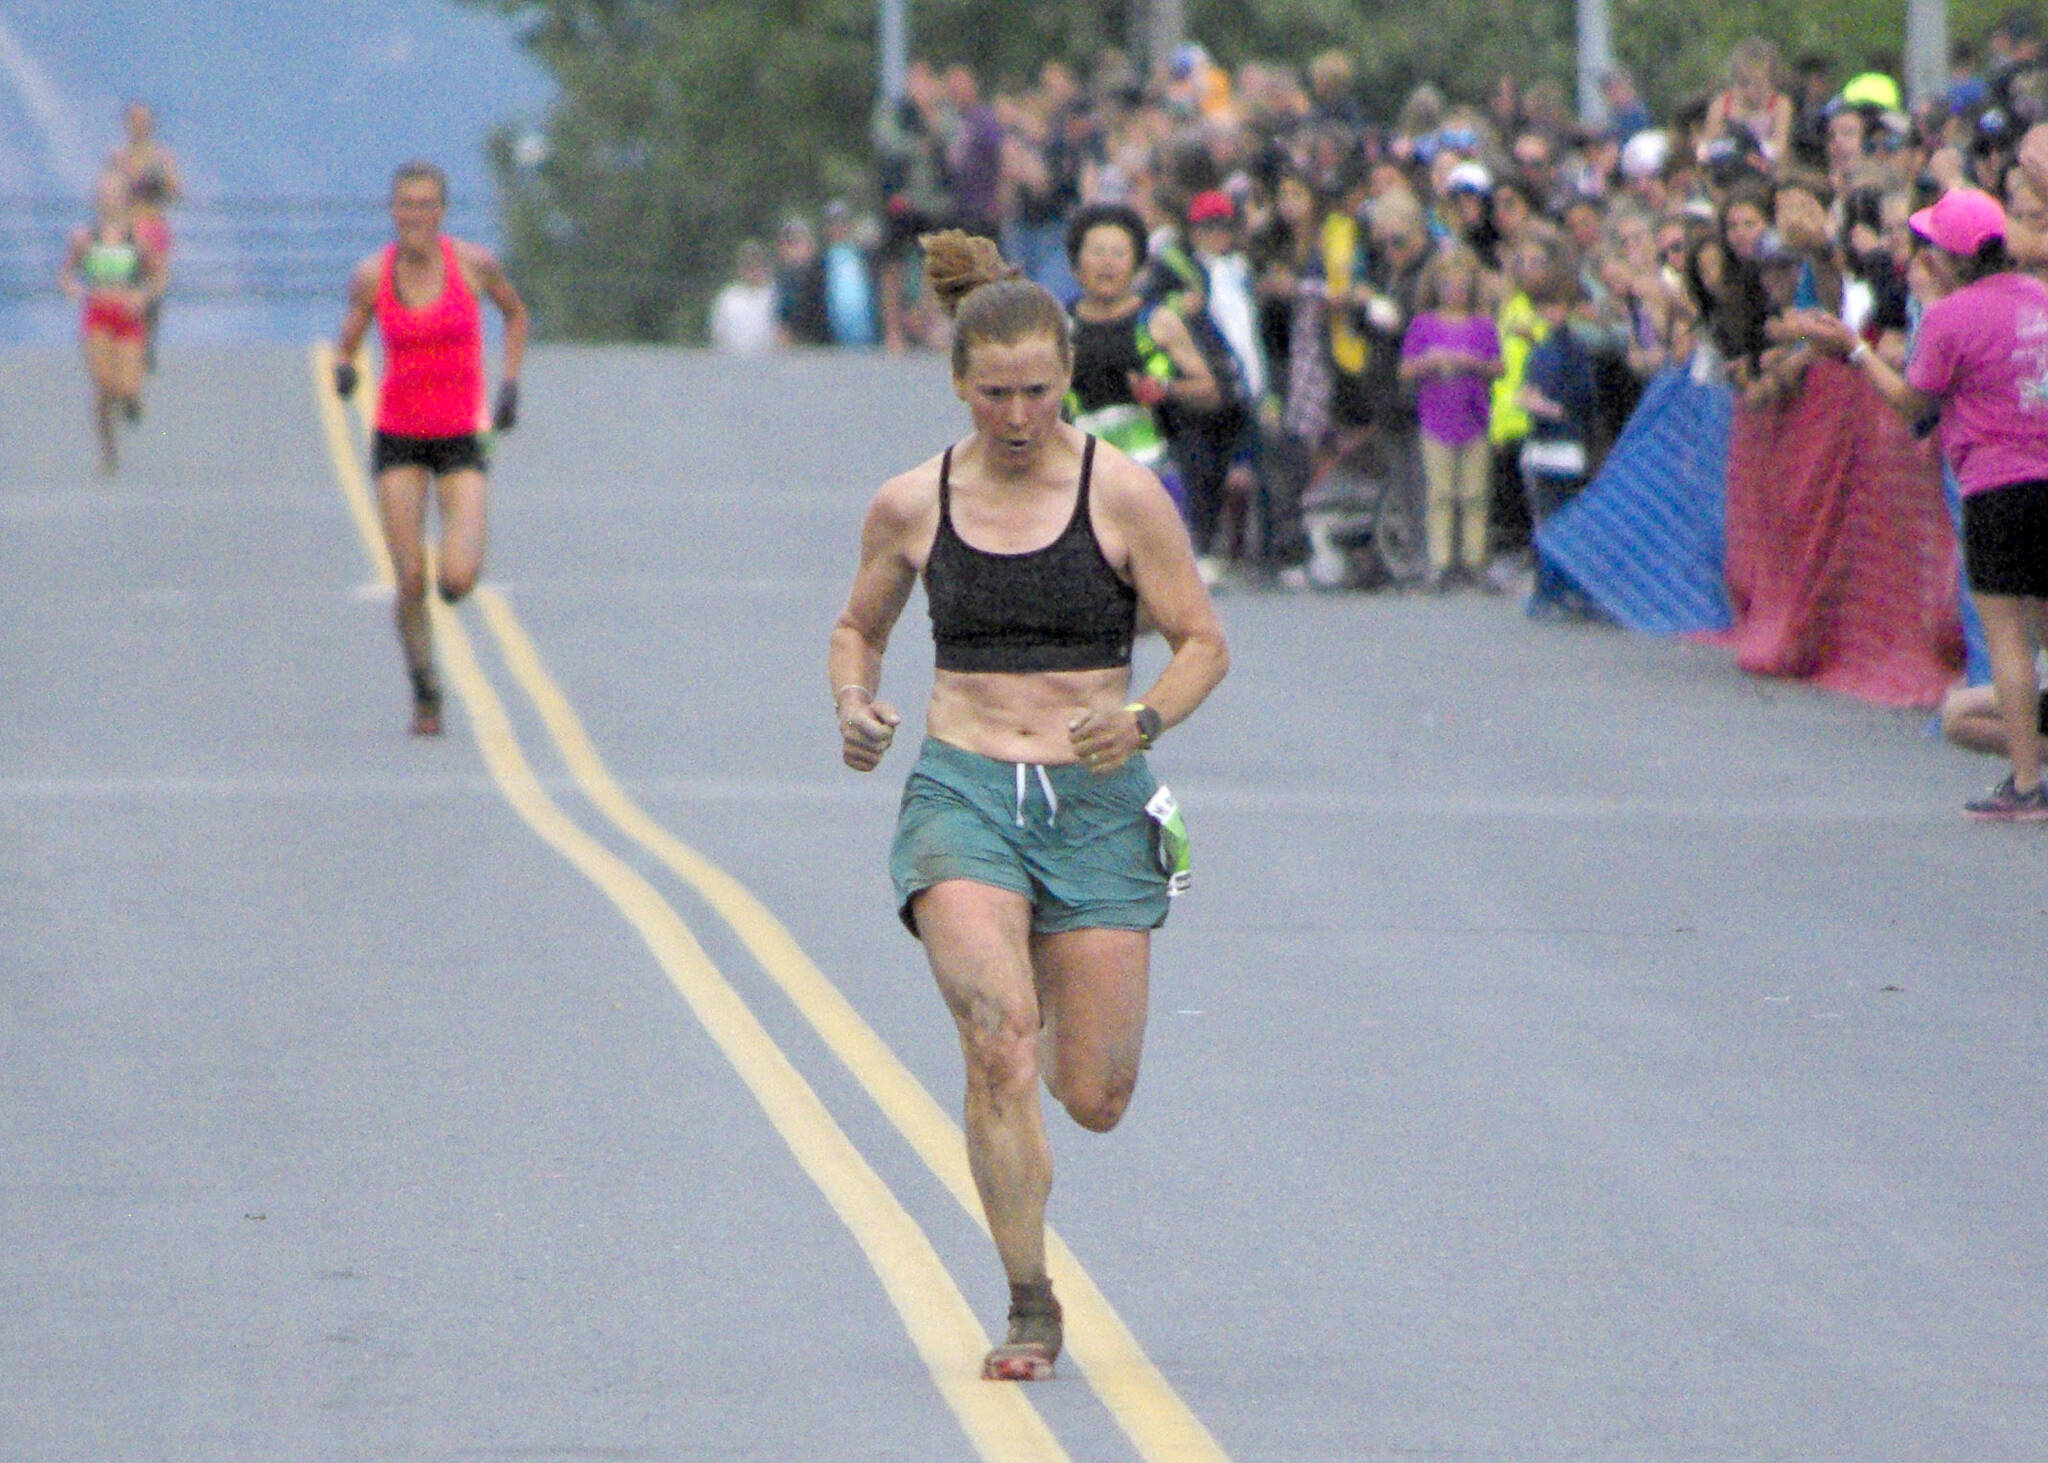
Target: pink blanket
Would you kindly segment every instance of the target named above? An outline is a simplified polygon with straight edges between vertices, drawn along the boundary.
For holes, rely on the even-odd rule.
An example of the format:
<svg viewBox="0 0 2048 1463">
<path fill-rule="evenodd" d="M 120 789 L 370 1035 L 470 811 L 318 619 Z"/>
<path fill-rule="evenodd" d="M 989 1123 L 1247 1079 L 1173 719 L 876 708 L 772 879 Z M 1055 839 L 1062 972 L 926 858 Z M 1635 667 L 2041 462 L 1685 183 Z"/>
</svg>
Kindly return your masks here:
<svg viewBox="0 0 2048 1463">
<path fill-rule="evenodd" d="M 1730 440 L 1727 493 L 1727 580 L 1737 624 L 1705 638 L 1733 645 L 1741 668 L 1755 674 L 1800 679 L 1869 701 L 1892 706 L 1934 706 L 1959 673 L 1963 654 L 1958 602 L 1958 548 L 1943 496 L 1938 453 L 1931 440 L 1919 442 L 1855 369 L 1824 360 L 1810 368 L 1800 398 L 1783 408 L 1736 408 Z"/>
</svg>

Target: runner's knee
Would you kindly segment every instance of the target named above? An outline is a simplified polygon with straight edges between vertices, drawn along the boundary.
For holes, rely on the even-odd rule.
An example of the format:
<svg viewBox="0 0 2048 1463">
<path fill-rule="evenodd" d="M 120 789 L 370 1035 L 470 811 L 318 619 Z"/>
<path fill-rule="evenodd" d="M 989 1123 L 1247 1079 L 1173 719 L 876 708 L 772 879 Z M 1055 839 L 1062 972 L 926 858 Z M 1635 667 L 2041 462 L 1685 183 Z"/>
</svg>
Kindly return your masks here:
<svg viewBox="0 0 2048 1463">
<path fill-rule="evenodd" d="M 460 573 L 442 572 L 438 585 L 439 594 L 443 601 L 451 605 L 458 602 L 472 592 L 475 587 L 477 577 L 474 571 Z"/>
<path fill-rule="evenodd" d="M 423 601 L 426 593 L 426 576 L 422 565 L 401 565 L 395 567 L 396 592 L 401 605 L 414 605 Z"/>
<path fill-rule="evenodd" d="M 1037 1011 L 1003 1006 L 993 1001 L 981 1001 L 960 1023 L 969 1081 L 997 1099 L 1012 1098 L 1033 1092 L 1039 1079 L 1039 1029 Z"/>
<path fill-rule="evenodd" d="M 1065 1102 L 1066 1111 L 1078 1125 L 1091 1132 L 1102 1134 L 1110 1132 L 1117 1126 L 1128 1107 L 1131 1095 L 1129 1088 L 1120 1092 L 1096 1095 L 1092 1100 L 1086 1102 L 1076 1099 Z"/>
<path fill-rule="evenodd" d="M 1054 1093 L 1075 1122 L 1091 1132 L 1106 1133 L 1116 1127 L 1129 1107 L 1135 1088 L 1135 1078 L 1119 1074 L 1105 1080 L 1076 1085 L 1065 1082 L 1061 1084 L 1066 1090 Z"/>
</svg>

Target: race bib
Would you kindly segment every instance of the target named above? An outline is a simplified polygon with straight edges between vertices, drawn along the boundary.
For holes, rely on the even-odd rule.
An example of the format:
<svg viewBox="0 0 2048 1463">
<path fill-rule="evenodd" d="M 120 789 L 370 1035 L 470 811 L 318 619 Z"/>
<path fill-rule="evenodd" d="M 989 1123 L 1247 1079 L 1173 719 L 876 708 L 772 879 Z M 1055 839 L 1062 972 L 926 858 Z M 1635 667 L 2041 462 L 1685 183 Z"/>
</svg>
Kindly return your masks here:
<svg viewBox="0 0 2048 1463">
<path fill-rule="evenodd" d="M 1169 898 L 1183 893 L 1191 884 L 1190 843 L 1178 803 L 1170 789 L 1161 785 L 1145 806 L 1144 811 L 1156 825 L 1155 847 L 1160 867 L 1167 877 Z"/>
</svg>

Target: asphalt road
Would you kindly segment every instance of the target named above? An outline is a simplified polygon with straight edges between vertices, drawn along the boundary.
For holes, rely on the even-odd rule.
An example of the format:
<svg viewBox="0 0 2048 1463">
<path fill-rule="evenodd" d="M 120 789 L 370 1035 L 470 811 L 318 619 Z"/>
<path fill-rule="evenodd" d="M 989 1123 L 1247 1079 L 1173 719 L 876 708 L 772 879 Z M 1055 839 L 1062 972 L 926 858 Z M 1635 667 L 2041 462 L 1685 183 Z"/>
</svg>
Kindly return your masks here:
<svg viewBox="0 0 2048 1463">
<path fill-rule="evenodd" d="M 1233 675 L 1155 758 L 1190 810 L 1198 878 L 1160 938 L 1148 1062 L 1130 1118 L 1108 1138 L 1057 1121 L 1053 1224 L 1102 1302 L 1079 1319 L 1055 1384 L 992 1389 L 971 1376 L 1005 1299 L 991 1249 L 956 1194 L 959 1056 L 915 945 L 893 921 L 883 861 L 908 744 L 871 779 L 840 768 L 822 656 L 873 487 L 965 428 L 939 362 L 542 349 L 494 472 L 489 584 L 441 641 L 472 650 L 442 743 L 413 742 L 387 602 L 348 495 L 358 442 L 337 461 L 304 351 L 171 352 L 119 478 L 96 477 L 79 366 L 68 351 L 0 355 L 0 1457 L 12 1459 L 1197 1459 L 2037 1459 L 2048 1455 L 2047 1061 L 2048 834 L 1958 816 L 1998 769 L 1927 736 L 1926 718 L 1744 678 L 1718 649 L 1529 621 L 1500 599 L 1225 594 Z M 931 655 L 916 601 L 890 654 L 889 694 L 920 707 Z"/>
</svg>

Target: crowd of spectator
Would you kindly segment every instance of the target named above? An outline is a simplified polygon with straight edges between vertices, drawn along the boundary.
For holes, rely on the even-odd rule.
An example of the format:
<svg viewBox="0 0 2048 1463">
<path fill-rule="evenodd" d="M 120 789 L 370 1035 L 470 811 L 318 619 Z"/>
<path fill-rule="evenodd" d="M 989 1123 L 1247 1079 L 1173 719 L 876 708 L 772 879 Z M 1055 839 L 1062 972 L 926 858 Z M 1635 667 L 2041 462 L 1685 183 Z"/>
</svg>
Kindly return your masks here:
<svg viewBox="0 0 2048 1463">
<path fill-rule="evenodd" d="M 1189 44 L 1147 79 L 1111 51 L 1083 77 L 1051 61 L 1028 89 L 986 96 L 968 68 L 912 64 L 902 96 L 881 101 L 872 124 L 878 207 L 859 216 L 842 202 L 784 225 L 773 248 L 750 242 L 713 318 L 714 342 L 731 350 L 833 344 L 900 350 L 937 345 L 941 327 L 918 289 L 918 235 L 944 225 L 996 237 L 1013 262 L 1067 301 L 1081 296 L 1069 223 L 1088 205 L 1127 204 L 1152 234 L 1141 291 L 1192 325 L 1221 377 L 1256 384 L 1227 433 L 1230 472 L 1189 471 L 1203 423 L 1166 420 L 1169 485 L 1184 499 L 1204 572 L 1298 588 L 1356 582 L 1360 562 L 1316 535 L 1318 492 L 1344 465 L 1369 460 L 1388 482 L 1412 474 L 1422 542 L 1406 577 L 1430 587 L 1503 588 L 1529 569 L 1531 531 L 1590 479 L 1651 376 L 1677 363 L 1726 381 L 1753 408 L 1798 392 L 1810 348 L 1773 334 L 1773 318 L 1800 306 L 1834 310 L 1888 358 L 1904 358 L 1912 252 L 1907 216 L 1949 187 L 1971 182 L 2007 199 L 2014 257 L 2028 264 L 2048 258 L 2048 202 L 2014 164 L 2020 137 L 2048 114 L 2048 69 L 2031 15 L 2015 11 L 1958 54 L 1951 86 L 1909 110 L 1889 63 L 1853 70 L 1813 55 L 1786 62 L 1765 39 L 1734 47 L 1721 86 L 1665 116 L 1654 116 L 1624 69 L 1603 79 L 1604 119 L 1581 123 L 1554 82 L 1502 79 L 1476 101 L 1421 85 L 1391 119 L 1366 115 L 1346 56 L 1328 52 L 1299 67 L 1250 62 L 1229 71 Z"/>
</svg>

